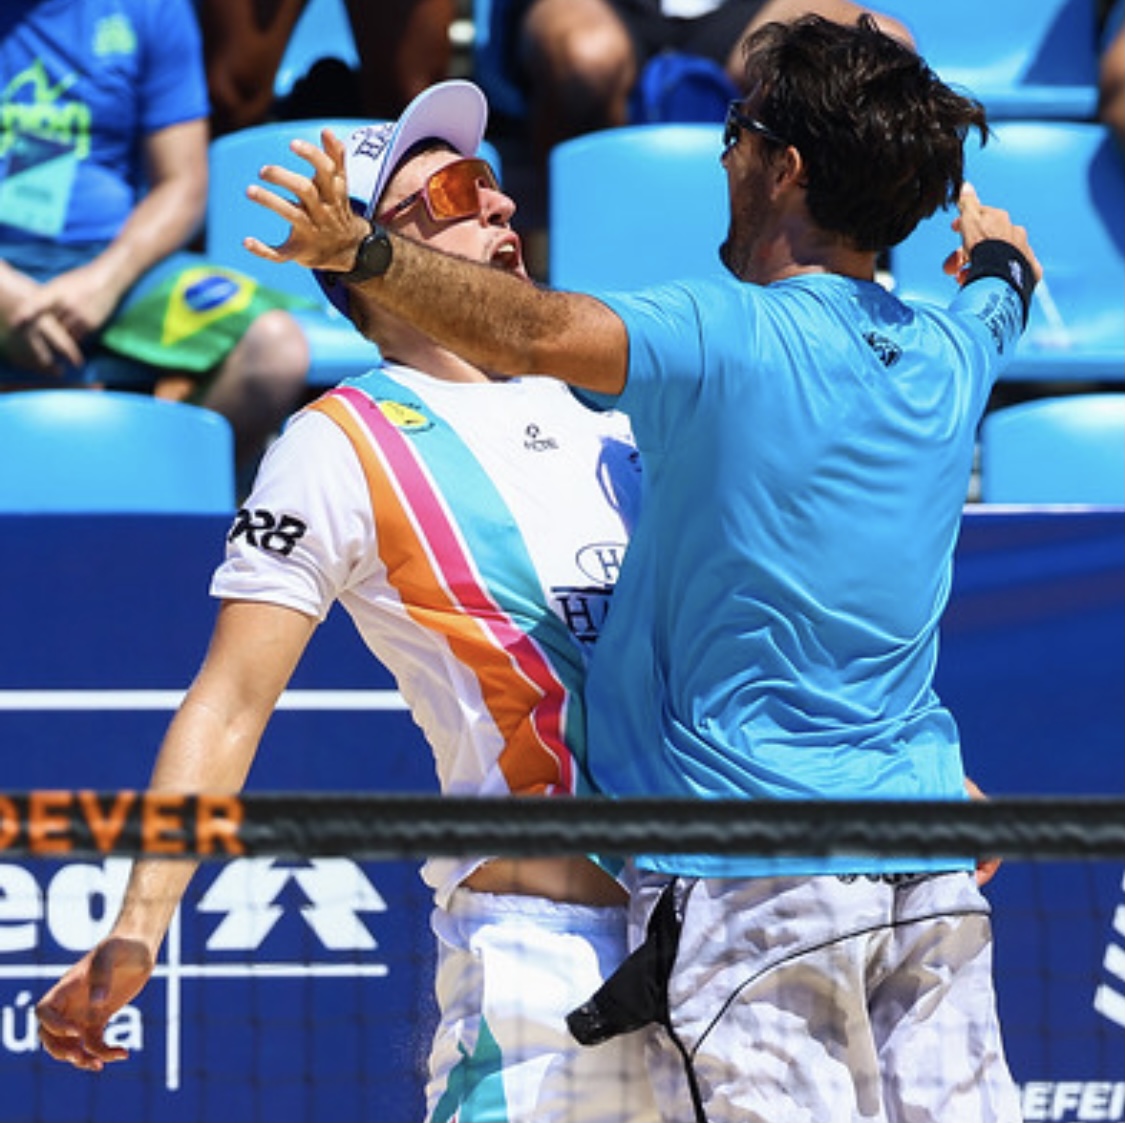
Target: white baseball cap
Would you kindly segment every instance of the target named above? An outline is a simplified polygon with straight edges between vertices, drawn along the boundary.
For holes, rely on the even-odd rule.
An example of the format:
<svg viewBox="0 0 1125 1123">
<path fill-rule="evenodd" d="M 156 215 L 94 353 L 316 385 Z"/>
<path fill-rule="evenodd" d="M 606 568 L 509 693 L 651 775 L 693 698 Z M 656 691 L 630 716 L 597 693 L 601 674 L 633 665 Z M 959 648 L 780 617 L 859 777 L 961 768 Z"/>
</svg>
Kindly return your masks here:
<svg viewBox="0 0 1125 1123">
<path fill-rule="evenodd" d="M 368 125 L 354 130 L 346 140 L 345 173 L 353 206 L 367 218 L 373 217 L 388 182 L 402 158 L 412 147 L 424 140 L 437 140 L 447 144 L 463 157 L 472 157 L 478 152 L 487 125 L 488 107 L 484 93 L 473 83 L 459 78 L 432 85 L 412 100 L 397 121 Z M 326 275 L 313 271 L 321 287 L 336 308 L 348 315 L 347 292 L 345 286 L 326 282 Z"/>
</svg>

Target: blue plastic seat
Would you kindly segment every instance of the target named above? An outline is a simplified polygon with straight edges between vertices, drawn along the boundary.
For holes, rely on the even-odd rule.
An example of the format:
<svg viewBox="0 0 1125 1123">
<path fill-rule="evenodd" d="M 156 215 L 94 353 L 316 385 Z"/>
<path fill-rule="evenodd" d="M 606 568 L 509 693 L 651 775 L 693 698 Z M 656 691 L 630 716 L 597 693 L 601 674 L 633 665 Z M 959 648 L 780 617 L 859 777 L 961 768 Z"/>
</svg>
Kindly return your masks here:
<svg viewBox="0 0 1125 1123">
<path fill-rule="evenodd" d="M 549 280 L 554 287 L 579 290 L 635 288 L 665 280 L 724 272 L 717 253 L 729 225 L 726 176 L 721 164 L 722 126 L 715 123 L 673 123 L 630 126 L 587 134 L 558 144 L 550 155 L 549 250 Z"/>
<path fill-rule="evenodd" d="M 991 412 L 985 417 L 981 430 L 981 497 L 984 502 L 1000 504 L 1076 504 L 1125 505 L 1125 393 L 1104 393 L 1081 393 L 1033 400 Z"/>
<path fill-rule="evenodd" d="M 207 256 L 213 263 L 242 271 L 268 287 L 309 300 L 309 307 L 293 311 L 305 332 L 310 348 L 309 382 L 314 385 L 334 385 L 342 379 L 363 373 L 382 361 L 377 346 L 363 338 L 346 318 L 327 302 L 311 272 L 294 263 L 274 264 L 245 251 L 241 240 L 250 234 L 272 245 L 285 239 L 289 227 L 276 215 L 246 197 L 246 186 L 259 182 L 258 173 L 264 164 L 274 164 L 307 174 L 310 166 L 290 151 L 288 142 L 297 137 L 319 144 L 323 128 L 329 127 L 341 140 L 367 121 L 356 119 L 282 121 L 251 127 L 215 139 L 210 146 L 210 188 L 207 210 Z M 499 153 L 486 141 L 480 151 L 501 177 Z"/>
<path fill-rule="evenodd" d="M 326 58 L 338 59 L 353 70 L 359 67 L 359 58 L 350 21 L 344 0 L 309 0 L 295 25 L 278 69 L 274 86 L 274 94 L 277 99 L 283 99 L 291 93 L 295 84 L 320 60 Z"/>
<path fill-rule="evenodd" d="M 1046 273 L 1036 292 L 1028 327 L 1004 378 L 1011 380 L 1125 381 L 1125 167 L 1109 130 L 1096 123 L 1051 121 L 1035 122 L 998 122 L 993 139 L 982 149 L 970 140 L 966 173 L 985 203 L 1003 207 L 1028 230 L 1033 247 Z M 947 304 L 956 291 L 955 283 L 941 271 L 941 262 L 960 240 L 949 227 L 955 211 L 937 212 L 891 253 L 891 271 L 898 291 L 909 297 Z"/>
<path fill-rule="evenodd" d="M 68 389 L 0 393 L 0 511 L 7 513 L 161 513 L 232 514 L 235 504 L 233 433 L 225 417 L 201 407 L 126 392 Z"/>
<path fill-rule="evenodd" d="M 921 0 L 887 0 L 876 5 L 879 11 L 898 17 L 914 34 L 919 52 L 946 82 L 965 88 L 986 105 L 991 118 L 1043 118 L 1094 119 L 1097 105 L 1097 41 L 1093 0 Z"/>
</svg>

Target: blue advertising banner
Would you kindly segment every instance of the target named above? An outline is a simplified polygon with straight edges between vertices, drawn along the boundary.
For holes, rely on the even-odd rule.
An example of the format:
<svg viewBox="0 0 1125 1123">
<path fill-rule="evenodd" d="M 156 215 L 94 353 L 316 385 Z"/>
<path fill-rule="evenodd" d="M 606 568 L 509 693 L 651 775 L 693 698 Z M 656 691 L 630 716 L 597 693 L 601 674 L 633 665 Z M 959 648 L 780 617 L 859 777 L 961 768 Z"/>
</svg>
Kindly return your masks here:
<svg viewBox="0 0 1125 1123">
<path fill-rule="evenodd" d="M 421 1118 L 423 1066 L 432 1018 L 433 941 L 428 928 L 429 896 L 413 863 L 243 858 L 203 864 L 175 919 L 152 984 L 111 1024 L 111 1036 L 134 1054 L 97 1077 L 57 1065 L 37 1048 L 33 1004 L 60 972 L 105 935 L 129 868 L 121 858 L 67 862 L 7 857 L 0 850 L 0 1123 L 74 1121 L 401 1121 Z M 222 549 L 225 521 L 204 516 L 0 518 L 0 756 L 3 790 L 142 788 L 163 730 L 203 656 L 215 611 L 206 586 Z M 1125 518 L 1120 511 L 967 511 L 953 595 L 945 621 L 939 688 L 961 723 L 968 771 L 994 795 L 1125 793 Z M 1121 863 L 1007 863 L 987 890 L 994 907 L 998 989 L 1012 1068 L 1021 1082 L 1026 1120 L 1125 1121 L 1125 888 Z M 249 784 L 251 789 L 434 791 L 431 757 L 387 674 L 361 647 L 343 613 L 335 612 L 317 633 L 268 730 Z"/>
</svg>

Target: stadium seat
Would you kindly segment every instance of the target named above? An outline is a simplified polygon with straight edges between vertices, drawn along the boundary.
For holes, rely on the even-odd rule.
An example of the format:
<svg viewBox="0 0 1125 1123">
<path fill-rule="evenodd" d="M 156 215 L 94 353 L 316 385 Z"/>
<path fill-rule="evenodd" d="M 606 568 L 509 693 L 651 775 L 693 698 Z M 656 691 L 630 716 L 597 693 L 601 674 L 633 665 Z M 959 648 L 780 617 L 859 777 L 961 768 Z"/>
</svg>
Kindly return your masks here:
<svg viewBox="0 0 1125 1123">
<path fill-rule="evenodd" d="M 988 504 L 1125 504 L 1125 393 L 1081 393 L 1033 400 L 987 413 L 981 428 L 981 499 Z"/>
<path fill-rule="evenodd" d="M 1097 100 L 1097 66 L 1094 0 L 941 0 L 887 0 L 877 8 L 902 20 L 913 32 L 920 53 L 945 81 L 966 89 L 985 104 L 991 118 L 1038 118 L 1095 119 Z"/>
<path fill-rule="evenodd" d="M 967 155 L 967 175 L 985 202 L 1006 208 L 1027 230 L 1046 276 L 1036 291 L 1028 327 L 1004 376 L 1007 380 L 1074 380 L 1104 382 L 1125 381 L 1125 169 L 1109 129 L 1096 123 L 1051 121 L 1035 122 L 998 122 L 994 136 L 983 149 L 970 140 Z M 946 305 L 955 293 L 955 283 L 941 271 L 941 263 L 959 241 L 950 226 L 955 212 L 951 209 L 927 220 L 891 254 L 891 271 L 897 290 L 905 296 Z"/>
<path fill-rule="evenodd" d="M 223 416 L 201 407 L 124 392 L 74 389 L 52 389 L 0 393 L 0 511 L 7 513 L 58 513 L 62 512 L 230 514 L 235 508 L 235 484 L 232 429 Z"/>
<path fill-rule="evenodd" d="M 714 123 L 673 123 L 631 126 L 592 133 L 557 144 L 550 157 L 549 275 L 552 286 L 567 289 L 628 289 L 678 277 L 723 273 L 717 251 L 726 234 L 728 213 L 726 178 L 720 162 L 722 126 Z"/>
<path fill-rule="evenodd" d="M 322 58 L 338 59 L 350 68 L 355 69 L 360 65 L 349 17 L 343 0 L 309 0 L 295 26 L 283 56 L 275 79 L 274 94 L 277 99 L 283 99 L 291 93 L 295 84 Z"/>
<path fill-rule="evenodd" d="M 328 126 L 340 139 L 365 122 L 357 119 L 312 120 L 275 122 L 244 129 L 215 139 L 210 146 L 211 187 L 207 209 L 207 256 L 214 263 L 242 271 L 267 286 L 309 301 L 308 307 L 294 312 L 306 335 L 310 348 L 309 382 L 314 385 L 334 385 L 342 379 L 363 373 L 381 361 L 377 347 L 361 337 L 349 321 L 325 300 L 311 272 L 294 263 L 274 264 L 247 252 L 241 242 L 249 234 L 273 245 L 283 240 L 288 228 L 281 218 L 246 197 L 245 187 L 258 181 L 259 169 L 268 162 L 307 173 L 309 165 L 289 151 L 289 142 L 297 137 L 319 144 L 322 130 Z M 501 162 L 494 147 L 486 141 L 480 151 L 501 177 Z"/>
</svg>

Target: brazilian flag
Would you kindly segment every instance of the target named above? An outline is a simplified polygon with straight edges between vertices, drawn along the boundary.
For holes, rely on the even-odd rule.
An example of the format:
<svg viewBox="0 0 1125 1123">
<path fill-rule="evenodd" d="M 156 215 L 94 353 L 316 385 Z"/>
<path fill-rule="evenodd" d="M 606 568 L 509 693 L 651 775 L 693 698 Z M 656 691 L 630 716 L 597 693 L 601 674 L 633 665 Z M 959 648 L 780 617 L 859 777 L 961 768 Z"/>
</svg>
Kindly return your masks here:
<svg viewBox="0 0 1125 1123">
<path fill-rule="evenodd" d="M 272 309 L 315 308 L 314 302 L 263 286 L 246 274 L 214 265 L 195 255 L 180 252 L 154 268 L 132 289 L 101 336 L 101 345 L 120 355 L 159 368 L 201 375 L 213 370 L 237 344 L 256 317 Z"/>
</svg>

